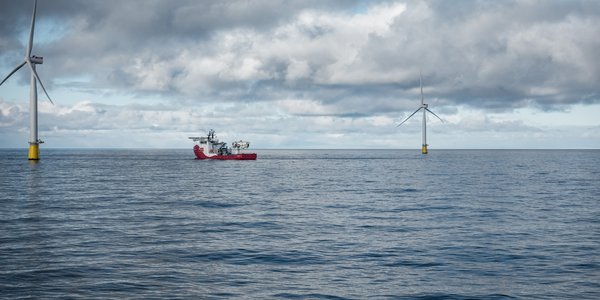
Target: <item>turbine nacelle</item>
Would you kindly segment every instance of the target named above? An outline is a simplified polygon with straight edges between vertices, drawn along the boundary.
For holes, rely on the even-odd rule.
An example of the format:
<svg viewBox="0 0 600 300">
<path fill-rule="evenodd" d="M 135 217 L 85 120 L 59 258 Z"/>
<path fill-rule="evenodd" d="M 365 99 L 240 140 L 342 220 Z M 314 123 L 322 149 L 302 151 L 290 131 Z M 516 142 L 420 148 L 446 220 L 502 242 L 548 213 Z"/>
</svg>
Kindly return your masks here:
<svg viewBox="0 0 600 300">
<path fill-rule="evenodd" d="M 43 57 L 39 57 L 34 55 L 29 58 L 29 61 L 34 64 L 43 64 Z"/>
</svg>

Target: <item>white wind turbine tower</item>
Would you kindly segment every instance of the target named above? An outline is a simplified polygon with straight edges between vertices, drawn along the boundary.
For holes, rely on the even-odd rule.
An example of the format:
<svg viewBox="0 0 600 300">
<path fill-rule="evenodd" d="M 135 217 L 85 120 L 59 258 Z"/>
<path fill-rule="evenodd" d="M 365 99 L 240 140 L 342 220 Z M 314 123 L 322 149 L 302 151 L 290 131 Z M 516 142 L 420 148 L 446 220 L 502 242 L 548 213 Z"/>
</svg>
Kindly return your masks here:
<svg viewBox="0 0 600 300">
<path fill-rule="evenodd" d="M 25 54 L 24 62 L 19 65 L 2 80 L 1 85 L 13 74 L 26 64 L 28 65 L 31 71 L 30 96 L 30 128 L 29 149 L 28 160 L 39 160 L 39 144 L 44 142 L 38 139 L 38 134 L 37 91 L 37 82 L 39 82 L 44 92 L 52 104 L 53 104 L 45 88 L 36 71 L 35 64 L 43 64 L 43 57 L 39 57 L 31 54 L 32 50 L 35 20 L 37 4 L 37 0 L 35 0 L 34 4 L 28 45 Z"/>
<path fill-rule="evenodd" d="M 422 77 L 420 73 L 420 82 L 421 102 L 421 106 L 414 112 L 403 121 L 399 124 L 396 126 L 398 127 L 407 121 L 420 110 L 423 110 L 422 127 L 422 154 L 427 154 L 428 152 L 427 148 L 426 131 L 426 112 L 428 112 L 432 114 L 442 121 L 443 123 L 443 120 L 433 112 L 432 111 L 428 109 L 428 104 L 424 103 L 423 90 L 422 81 Z"/>
</svg>

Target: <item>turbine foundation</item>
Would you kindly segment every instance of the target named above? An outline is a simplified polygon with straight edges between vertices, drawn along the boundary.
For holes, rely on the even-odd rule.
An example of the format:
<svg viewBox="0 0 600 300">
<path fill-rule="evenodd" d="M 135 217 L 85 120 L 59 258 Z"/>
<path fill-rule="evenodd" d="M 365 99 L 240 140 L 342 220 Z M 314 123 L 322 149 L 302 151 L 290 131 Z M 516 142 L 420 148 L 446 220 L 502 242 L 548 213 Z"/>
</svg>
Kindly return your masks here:
<svg viewBox="0 0 600 300">
<path fill-rule="evenodd" d="M 422 147 L 422 154 L 427 154 L 428 152 L 427 148 L 427 144 L 423 144 Z"/>
<path fill-rule="evenodd" d="M 28 158 L 30 160 L 39 160 L 39 143 L 35 142 L 30 142 Z"/>
</svg>

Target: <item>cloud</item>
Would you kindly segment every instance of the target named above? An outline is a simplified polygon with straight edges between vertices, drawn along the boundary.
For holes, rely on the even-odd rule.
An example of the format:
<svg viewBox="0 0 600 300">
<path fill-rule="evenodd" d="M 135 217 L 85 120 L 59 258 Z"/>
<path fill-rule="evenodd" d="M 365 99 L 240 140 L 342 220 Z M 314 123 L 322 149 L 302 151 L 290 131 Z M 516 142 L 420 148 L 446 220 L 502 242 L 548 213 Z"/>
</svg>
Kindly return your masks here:
<svg viewBox="0 0 600 300">
<path fill-rule="evenodd" d="M 421 119 L 413 119 L 397 128 L 397 117 L 384 115 L 339 116 L 334 106 L 323 106 L 317 103 L 293 100 L 275 102 L 267 101 L 250 104 L 241 104 L 237 102 L 210 104 L 200 107 L 190 108 L 160 104 L 144 105 L 140 104 L 114 105 L 83 101 L 69 105 L 41 102 L 39 120 L 40 137 L 47 142 L 46 147 L 115 147 L 136 148 L 140 147 L 185 148 L 191 145 L 187 137 L 206 133 L 210 129 L 216 129 L 221 139 L 228 142 L 241 138 L 251 140 L 255 148 L 411 148 L 420 145 Z M 462 108 L 459 113 L 452 115 L 443 123 L 431 117 L 428 126 L 431 143 L 436 148 L 536 148 L 552 145 L 557 135 L 565 140 L 574 141 L 578 137 L 581 142 L 574 142 L 568 147 L 597 147 L 597 133 L 588 126 L 541 126 L 504 114 L 487 115 L 478 110 Z M 27 104 L 0 101 L 0 141 L 3 147 L 20 147 L 25 145 L 29 134 Z"/>
<path fill-rule="evenodd" d="M 44 64 L 37 69 L 50 91 L 78 92 L 85 95 L 58 106 L 43 111 L 46 131 L 98 130 L 134 130 L 186 132 L 198 130 L 216 123 L 228 128 L 247 128 L 281 142 L 290 134 L 300 134 L 304 130 L 352 135 L 360 131 L 385 135 L 396 133 L 393 124 L 416 109 L 419 102 L 419 72 L 423 74 L 425 99 L 437 113 L 455 122 L 447 125 L 448 130 L 479 130 L 504 132 L 537 131 L 525 122 L 474 117 L 468 121 L 458 115 L 463 107 L 489 113 L 500 113 L 531 107 L 544 111 L 559 110 L 574 104 L 600 104 L 600 63 L 596 58 L 600 50 L 600 2 L 586 0 L 565 2 L 545 1 L 373 1 L 183 1 L 94 1 L 58 0 L 39 2 L 34 53 L 45 56 Z M 30 4 L 3 0 L 0 15 L 0 70 L 10 71 L 22 58 L 31 12 Z M 25 106 L 2 107 L 4 129 L 25 126 Z M 28 84 L 28 72 L 21 72 L 12 79 L 22 85 Z M 128 98 L 131 106 L 120 104 L 121 98 Z"/>
<path fill-rule="evenodd" d="M 367 89 L 370 97 L 393 99 L 411 99 L 419 71 L 423 72 L 429 96 L 442 99 L 449 104 L 461 104 L 493 109 L 512 109 L 532 102 L 544 108 L 566 103 L 597 103 L 600 67 L 594 55 L 600 50 L 600 5 L 594 1 L 568 2 L 510 1 L 502 3 L 483 1 L 465 1 L 458 3 L 446 3 L 442 1 L 374 3 L 363 11 L 356 11 L 357 4 L 351 2 L 324 4 L 315 2 L 243 1 L 224 2 L 199 1 L 109 1 L 95 2 L 59 1 L 53 5 L 40 3 L 40 17 L 67 24 L 65 31 L 59 39 L 39 46 L 39 51 L 46 55 L 53 77 L 91 75 L 91 87 L 125 89 L 137 92 L 167 92 L 182 98 L 198 95 L 240 100 L 291 97 L 298 94 L 323 101 L 344 102 L 341 98 Z M 16 51 L 15 38 L 28 25 L 26 17 L 9 17 L 5 22 L 3 49 Z M 7 13 L 14 10 L 26 16 L 26 5 L 10 3 Z M 271 98 L 273 89 L 281 94 Z M 396 83 L 397 89 L 385 88 Z"/>
</svg>

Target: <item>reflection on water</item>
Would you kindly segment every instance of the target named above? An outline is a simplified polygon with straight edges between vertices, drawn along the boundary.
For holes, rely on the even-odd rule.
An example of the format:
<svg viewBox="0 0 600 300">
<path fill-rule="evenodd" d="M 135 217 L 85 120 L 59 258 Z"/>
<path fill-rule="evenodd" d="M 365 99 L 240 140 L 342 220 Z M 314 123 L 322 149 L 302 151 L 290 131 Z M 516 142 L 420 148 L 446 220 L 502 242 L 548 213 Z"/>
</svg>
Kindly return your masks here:
<svg viewBox="0 0 600 300">
<path fill-rule="evenodd" d="M 40 172 L 41 164 L 39 160 L 27 160 L 29 169 L 21 171 L 25 174 L 21 174 L 24 178 L 22 189 L 26 189 L 29 201 L 38 201 L 42 198 L 40 196 L 41 192 L 42 178 L 43 174 Z M 48 176 L 52 176 L 49 173 Z"/>
</svg>

